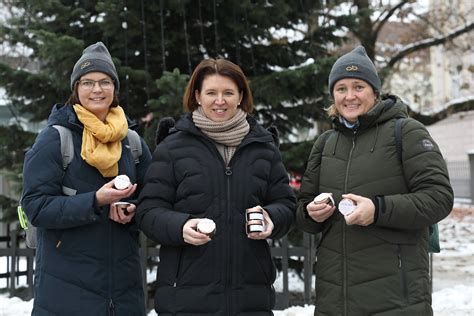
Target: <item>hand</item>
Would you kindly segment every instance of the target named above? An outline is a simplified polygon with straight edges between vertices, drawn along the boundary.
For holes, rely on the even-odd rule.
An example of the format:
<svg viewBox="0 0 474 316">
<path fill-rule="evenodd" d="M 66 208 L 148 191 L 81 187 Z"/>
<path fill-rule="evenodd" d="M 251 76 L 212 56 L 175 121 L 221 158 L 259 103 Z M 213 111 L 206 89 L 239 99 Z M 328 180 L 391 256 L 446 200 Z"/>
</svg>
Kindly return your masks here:
<svg viewBox="0 0 474 316">
<path fill-rule="evenodd" d="M 265 230 L 262 232 L 252 232 L 248 234 L 247 233 L 247 237 L 251 239 L 258 240 L 265 239 L 269 237 L 273 231 L 274 227 L 274 225 L 267 211 L 262 208 L 262 210 L 264 218 L 264 226 Z M 258 220 L 256 224 L 258 224 Z M 256 206 L 259 207 L 261 206 Z"/>
<path fill-rule="evenodd" d="M 114 221 L 118 223 L 125 224 L 130 222 L 134 216 L 135 215 L 136 205 L 129 203 L 128 206 L 111 204 L 109 210 L 109 218 Z"/>
<path fill-rule="evenodd" d="M 326 203 L 316 203 L 313 201 L 308 204 L 307 205 L 306 209 L 309 216 L 315 221 L 319 223 L 321 223 L 328 219 L 334 212 L 336 206 L 332 206 Z"/>
<path fill-rule="evenodd" d="M 361 196 L 353 194 L 345 194 L 341 197 L 350 199 L 356 203 L 356 209 L 350 214 L 345 216 L 345 220 L 347 225 L 354 225 L 367 226 L 373 223 L 374 221 L 375 206 L 371 199 Z"/>
<path fill-rule="evenodd" d="M 197 223 L 202 219 L 195 218 L 191 219 L 190 219 L 184 224 L 182 232 L 184 241 L 189 244 L 197 246 L 202 245 L 207 243 L 212 240 L 211 239 L 208 235 L 201 233 L 197 231 Z"/>
<path fill-rule="evenodd" d="M 103 206 L 109 204 L 115 203 L 132 195 L 135 191 L 137 187 L 137 184 L 130 185 L 129 187 L 123 190 L 118 190 L 114 188 L 114 180 L 111 181 L 103 185 L 100 189 L 96 191 L 96 199 L 99 206 Z"/>
</svg>

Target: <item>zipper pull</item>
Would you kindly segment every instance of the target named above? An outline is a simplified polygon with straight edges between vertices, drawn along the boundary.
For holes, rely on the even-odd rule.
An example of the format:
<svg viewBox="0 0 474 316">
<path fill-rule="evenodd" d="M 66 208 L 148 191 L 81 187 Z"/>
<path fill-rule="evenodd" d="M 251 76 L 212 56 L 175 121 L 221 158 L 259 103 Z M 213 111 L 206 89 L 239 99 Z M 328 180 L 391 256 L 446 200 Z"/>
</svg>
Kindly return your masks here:
<svg viewBox="0 0 474 316">
<path fill-rule="evenodd" d="M 225 171 L 225 175 L 228 176 L 232 175 L 232 171 L 230 167 L 227 166 Z"/>
<path fill-rule="evenodd" d="M 110 299 L 109 304 L 109 315 L 115 315 L 115 307 L 112 299 Z"/>
</svg>

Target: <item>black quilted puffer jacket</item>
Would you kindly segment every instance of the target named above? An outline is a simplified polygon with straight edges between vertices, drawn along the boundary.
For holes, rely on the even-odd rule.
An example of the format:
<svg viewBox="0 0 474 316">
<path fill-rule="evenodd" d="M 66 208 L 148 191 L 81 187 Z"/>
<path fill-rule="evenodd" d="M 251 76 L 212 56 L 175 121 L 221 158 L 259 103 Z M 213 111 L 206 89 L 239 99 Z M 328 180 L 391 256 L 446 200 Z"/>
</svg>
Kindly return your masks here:
<svg viewBox="0 0 474 316">
<path fill-rule="evenodd" d="M 140 195 L 136 218 L 139 226 L 147 236 L 161 244 L 160 259 L 157 275 L 157 288 L 155 298 L 155 308 L 160 316 L 175 315 L 271 315 L 275 299 L 273 284 L 276 275 L 267 241 L 248 239 L 245 230 L 245 209 L 260 204 L 270 215 L 275 227 L 271 238 L 279 238 L 287 233 L 294 221 L 295 213 L 295 197 L 289 185 L 287 173 L 272 135 L 249 116 L 250 131 L 237 149 L 228 166 L 226 166 L 214 143 L 195 126 L 189 114 L 176 123 L 170 134 L 159 143 L 153 155 L 153 159 L 145 179 L 145 185 Z M 186 221 L 192 218 L 212 218 L 216 223 L 216 234 L 210 242 L 201 246 L 189 245 L 183 241 L 182 228 Z"/>
</svg>

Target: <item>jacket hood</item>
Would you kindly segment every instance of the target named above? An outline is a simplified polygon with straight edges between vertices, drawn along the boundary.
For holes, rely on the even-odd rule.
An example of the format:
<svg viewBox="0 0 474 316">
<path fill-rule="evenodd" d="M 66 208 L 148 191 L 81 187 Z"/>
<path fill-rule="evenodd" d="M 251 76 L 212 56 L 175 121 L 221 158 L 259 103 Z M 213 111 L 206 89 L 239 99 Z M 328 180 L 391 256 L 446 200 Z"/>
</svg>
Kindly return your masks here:
<svg viewBox="0 0 474 316">
<path fill-rule="evenodd" d="M 359 125 L 356 129 L 358 133 L 363 133 L 374 127 L 375 131 L 372 141 L 371 152 L 373 152 L 379 136 L 379 125 L 384 123 L 393 119 L 408 117 L 407 105 L 398 97 L 393 95 L 383 95 L 380 100 L 370 111 L 359 117 Z M 336 141 L 331 151 L 333 155 L 336 153 L 339 140 L 340 134 L 352 135 L 354 131 L 339 121 L 339 116 L 332 118 L 336 133 L 337 131 Z"/>
</svg>

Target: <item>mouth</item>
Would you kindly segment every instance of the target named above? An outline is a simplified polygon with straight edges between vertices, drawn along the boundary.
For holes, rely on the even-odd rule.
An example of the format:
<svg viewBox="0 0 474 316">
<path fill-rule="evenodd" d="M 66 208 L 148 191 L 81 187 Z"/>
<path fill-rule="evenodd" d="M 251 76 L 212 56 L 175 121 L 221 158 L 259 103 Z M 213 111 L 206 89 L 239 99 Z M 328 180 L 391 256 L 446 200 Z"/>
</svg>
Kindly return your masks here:
<svg viewBox="0 0 474 316">
<path fill-rule="evenodd" d="M 226 109 L 213 109 L 214 112 L 218 114 L 221 114 L 226 112 L 228 110 Z"/>
<path fill-rule="evenodd" d="M 101 101 L 105 99 L 105 97 L 95 97 L 93 98 L 89 98 L 89 100 L 97 102 Z"/>
<path fill-rule="evenodd" d="M 350 109 L 356 109 L 361 105 L 359 104 L 347 104 L 343 106 L 347 108 Z"/>
</svg>

